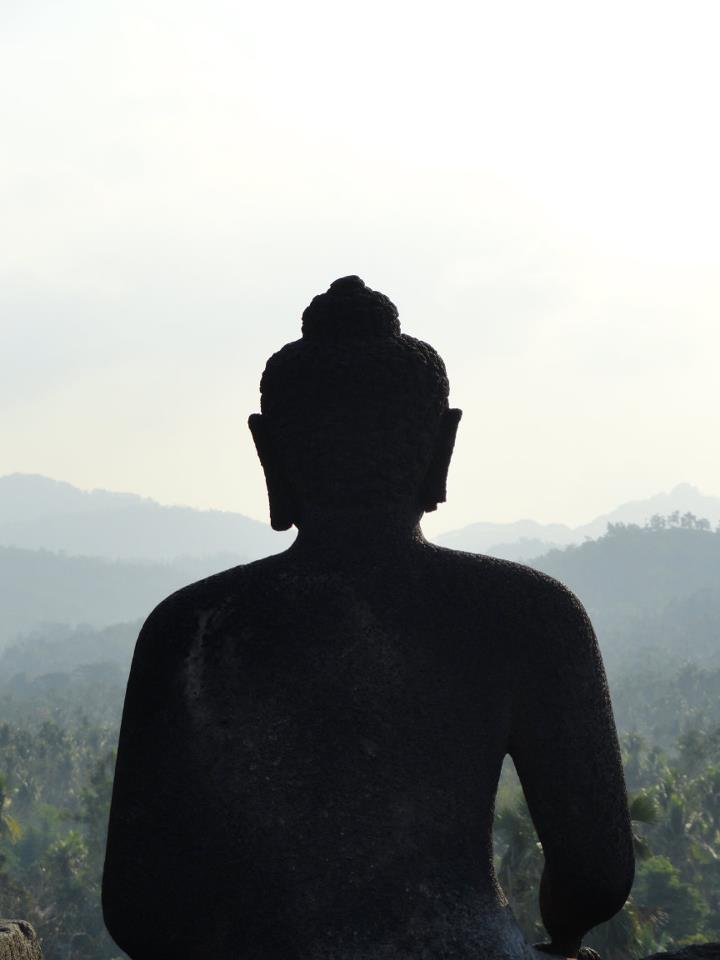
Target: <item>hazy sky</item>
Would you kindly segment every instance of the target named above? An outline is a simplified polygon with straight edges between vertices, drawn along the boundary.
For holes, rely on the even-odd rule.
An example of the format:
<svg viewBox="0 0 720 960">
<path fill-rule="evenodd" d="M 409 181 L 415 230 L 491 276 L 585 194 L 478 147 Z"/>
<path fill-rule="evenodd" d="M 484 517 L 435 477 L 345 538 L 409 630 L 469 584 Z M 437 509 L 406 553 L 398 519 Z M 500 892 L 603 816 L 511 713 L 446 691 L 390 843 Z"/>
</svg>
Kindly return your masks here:
<svg viewBox="0 0 720 960">
<path fill-rule="evenodd" d="M 720 127 L 718 120 L 720 6 L 714 2 L 402 2 L 243 2 L 164 0 L 4 0 L 0 5 L 0 357 L 0 472 L 37 472 L 80 485 L 138 492 L 168 502 L 233 509 L 265 519 L 263 480 L 244 421 L 258 406 L 258 380 L 268 354 L 299 335 L 301 309 L 336 277 L 355 272 L 396 301 L 405 331 L 432 342 L 447 361 L 454 403 L 464 410 L 447 503 L 427 524 L 431 533 L 483 519 L 582 522 L 624 500 L 649 495 L 683 480 L 720 494 L 720 322 Z"/>
</svg>

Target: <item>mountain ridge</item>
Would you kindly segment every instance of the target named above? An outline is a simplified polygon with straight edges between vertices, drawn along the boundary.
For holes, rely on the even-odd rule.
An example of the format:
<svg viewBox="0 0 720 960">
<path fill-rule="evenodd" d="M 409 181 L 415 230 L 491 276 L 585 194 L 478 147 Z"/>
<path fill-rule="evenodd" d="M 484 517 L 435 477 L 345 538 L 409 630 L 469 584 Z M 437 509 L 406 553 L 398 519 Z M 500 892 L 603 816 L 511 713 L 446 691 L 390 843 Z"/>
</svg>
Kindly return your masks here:
<svg viewBox="0 0 720 960">
<path fill-rule="evenodd" d="M 79 556 L 98 556 L 113 560 L 167 562 L 184 557 L 205 557 L 221 554 L 231 556 L 235 563 L 256 559 L 282 550 L 292 541 L 292 534 L 273 532 L 269 525 L 237 513 L 215 510 L 200 510 L 187 506 L 163 505 L 152 499 L 135 494 L 102 490 L 84 491 L 68 483 L 37 475 L 16 473 L 0 477 L 0 545 L 34 550 L 43 549 Z"/>
<path fill-rule="evenodd" d="M 694 485 L 684 482 L 676 485 L 669 491 L 664 491 L 641 500 L 626 501 L 610 512 L 600 515 L 589 522 L 575 527 L 559 523 L 542 524 L 529 518 L 509 523 L 474 523 L 436 537 L 438 544 L 454 549 L 485 553 L 511 560 L 528 561 L 551 550 L 581 543 L 588 539 L 596 539 L 605 533 L 609 523 L 632 523 L 643 524 L 656 514 L 667 516 L 676 511 L 706 518 L 713 524 L 720 523 L 720 497 L 703 493 Z"/>
<path fill-rule="evenodd" d="M 0 546 L 61 552 L 76 556 L 98 556 L 113 560 L 171 562 L 178 558 L 226 556 L 233 564 L 256 559 L 285 549 L 293 539 L 293 532 L 276 533 L 266 524 L 232 511 L 204 510 L 178 505 L 164 505 L 137 494 L 98 489 L 86 492 L 69 483 L 34 474 L 15 473 L 0 477 Z M 506 523 L 479 521 L 433 537 L 439 545 L 471 552 L 486 553 L 506 559 L 526 561 L 555 549 L 603 536 L 609 523 L 645 523 L 653 514 L 690 513 L 707 518 L 712 523 L 720 522 L 720 497 L 705 494 L 689 483 L 680 483 L 671 489 L 640 500 L 630 500 L 584 524 L 575 527 L 561 523 L 542 523 L 528 518 Z"/>
</svg>

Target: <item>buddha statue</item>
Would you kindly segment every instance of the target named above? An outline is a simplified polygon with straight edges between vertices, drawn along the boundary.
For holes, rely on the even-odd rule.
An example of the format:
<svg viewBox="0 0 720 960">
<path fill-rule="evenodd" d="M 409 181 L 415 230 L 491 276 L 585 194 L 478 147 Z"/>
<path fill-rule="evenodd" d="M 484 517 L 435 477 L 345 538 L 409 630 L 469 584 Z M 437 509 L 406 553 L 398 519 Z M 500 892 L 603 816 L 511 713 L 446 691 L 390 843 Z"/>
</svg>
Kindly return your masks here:
<svg viewBox="0 0 720 960">
<path fill-rule="evenodd" d="M 578 600 L 558 582 L 523 565 L 440 548 L 424 539 L 419 520 L 446 498 L 446 478 L 461 414 L 448 403 L 449 387 L 443 362 L 432 347 L 401 332 L 396 307 L 356 277 L 344 277 L 317 296 L 303 314 L 302 337 L 270 357 L 261 381 L 261 411 L 248 421 L 266 478 L 272 527 L 299 530 L 293 545 L 282 553 L 211 576 L 168 597 L 149 616 L 137 641 L 125 699 L 112 799 L 102 891 L 104 916 L 110 935 L 133 960 L 519 960 L 550 955 L 577 957 L 585 933 L 621 909 L 633 880 L 633 849 L 623 774 L 604 670 L 590 622 Z M 504 757 L 514 761 L 546 859 L 538 896 L 549 942 L 533 946 L 524 939 L 494 873 L 492 843 L 494 801 Z"/>
</svg>

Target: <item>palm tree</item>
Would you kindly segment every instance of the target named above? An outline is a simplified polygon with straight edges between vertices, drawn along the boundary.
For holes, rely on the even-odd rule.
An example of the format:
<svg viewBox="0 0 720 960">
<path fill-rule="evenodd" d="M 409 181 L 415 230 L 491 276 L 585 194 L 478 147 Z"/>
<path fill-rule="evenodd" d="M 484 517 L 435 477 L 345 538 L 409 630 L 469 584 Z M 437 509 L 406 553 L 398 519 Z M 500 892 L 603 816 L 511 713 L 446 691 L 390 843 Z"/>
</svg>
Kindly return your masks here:
<svg viewBox="0 0 720 960">
<path fill-rule="evenodd" d="M 17 821 L 7 812 L 12 802 L 6 780 L 4 776 L 0 773 L 0 840 L 8 837 L 13 844 L 21 835 L 21 828 Z"/>
<path fill-rule="evenodd" d="M 635 830 L 635 825 L 639 823 L 646 824 L 653 824 L 657 822 L 658 816 L 658 807 L 656 802 L 649 794 L 639 793 L 630 799 L 629 809 L 633 830 L 632 834 L 634 851 L 636 859 L 641 860 L 649 858 L 652 854 L 647 840 Z"/>
</svg>

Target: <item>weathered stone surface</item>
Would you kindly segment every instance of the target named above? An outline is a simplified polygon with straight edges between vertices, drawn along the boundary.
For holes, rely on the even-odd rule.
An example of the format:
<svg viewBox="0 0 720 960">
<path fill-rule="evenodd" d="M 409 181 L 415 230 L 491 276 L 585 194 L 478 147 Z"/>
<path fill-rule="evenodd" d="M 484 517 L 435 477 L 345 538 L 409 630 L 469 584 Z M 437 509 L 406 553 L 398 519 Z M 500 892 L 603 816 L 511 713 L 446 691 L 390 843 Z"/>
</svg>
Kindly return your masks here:
<svg viewBox="0 0 720 960">
<path fill-rule="evenodd" d="M 720 960 L 720 943 L 709 943 L 707 944 L 690 946 L 675 952 L 665 953 L 658 953 L 644 959 L 647 960 Z"/>
<path fill-rule="evenodd" d="M 42 960 L 42 955 L 38 938 L 31 924 L 23 920 L 0 920 L 0 960 Z"/>
</svg>

